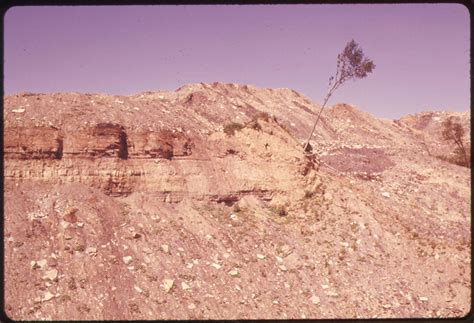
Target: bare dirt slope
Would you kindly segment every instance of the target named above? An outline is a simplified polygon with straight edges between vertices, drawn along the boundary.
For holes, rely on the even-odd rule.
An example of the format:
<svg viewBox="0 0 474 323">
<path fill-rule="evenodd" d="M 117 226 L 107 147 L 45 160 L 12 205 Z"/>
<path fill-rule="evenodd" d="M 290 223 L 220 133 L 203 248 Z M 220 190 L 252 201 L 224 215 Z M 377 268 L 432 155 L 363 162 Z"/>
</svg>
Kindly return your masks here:
<svg viewBox="0 0 474 323">
<path fill-rule="evenodd" d="M 12 319 L 76 320 L 81 319 L 260 319 L 412 317 L 460 317 L 470 312 L 471 264 L 470 169 L 449 163 L 436 156 L 449 154 L 453 146 L 439 137 L 442 121 L 449 117 L 457 118 L 469 134 L 470 113 L 427 112 L 394 120 L 379 119 L 344 103 L 327 109 L 312 142 L 316 156 L 305 156 L 301 145 L 311 128 L 318 107 L 298 92 L 286 89 L 261 89 L 244 85 L 214 83 L 186 85 L 174 92 L 148 92 L 128 97 L 77 93 L 35 94 L 25 93 L 4 98 L 4 174 L 5 312 Z"/>
</svg>

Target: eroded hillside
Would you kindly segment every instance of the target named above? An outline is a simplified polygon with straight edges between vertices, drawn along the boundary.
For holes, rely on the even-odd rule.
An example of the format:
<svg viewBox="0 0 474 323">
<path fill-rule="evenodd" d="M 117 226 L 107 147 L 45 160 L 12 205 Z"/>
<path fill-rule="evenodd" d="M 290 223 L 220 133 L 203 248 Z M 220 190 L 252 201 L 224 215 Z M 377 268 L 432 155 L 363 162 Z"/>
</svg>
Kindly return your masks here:
<svg viewBox="0 0 474 323">
<path fill-rule="evenodd" d="M 452 115 L 460 120 L 469 134 L 469 113 L 426 113 L 393 120 L 378 119 L 345 103 L 326 110 L 312 143 L 317 156 L 305 155 L 301 144 L 309 132 L 318 107 L 298 92 L 286 89 L 271 90 L 232 84 L 191 84 L 172 92 L 148 92 L 128 97 L 72 93 L 14 95 L 4 98 L 5 256 L 5 311 L 12 319 L 227 319 L 420 317 L 452 317 L 465 315 L 470 309 L 470 169 L 445 162 L 436 155 L 449 154 L 452 147 L 439 136 L 441 122 Z"/>
</svg>

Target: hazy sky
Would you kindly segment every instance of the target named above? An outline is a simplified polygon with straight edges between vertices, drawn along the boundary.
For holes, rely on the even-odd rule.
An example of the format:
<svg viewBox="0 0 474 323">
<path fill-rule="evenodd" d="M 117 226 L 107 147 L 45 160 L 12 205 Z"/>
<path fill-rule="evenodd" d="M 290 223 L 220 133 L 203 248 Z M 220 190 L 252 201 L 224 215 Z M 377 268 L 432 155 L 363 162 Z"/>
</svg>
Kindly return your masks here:
<svg viewBox="0 0 474 323">
<path fill-rule="evenodd" d="M 429 110 L 465 111 L 470 108 L 470 52 L 469 11 L 461 4 L 315 5 L 243 5 L 169 6 L 13 7 L 5 14 L 4 81 L 6 95 L 21 92 L 101 92 L 126 95 L 151 90 L 173 90 L 184 84 L 215 81 L 255 85 L 259 87 L 290 88 L 303 93 L 315 102 L 321 103 L 326 93 L 329 77 L 335 72 L 337 55 L 352 38 L 360 44 L 366 55 L 376 63 L 375 72 L 364 79 L 349 82 L 337 91 L 329 103 L 348 102 L 379 117 L 396 118 L 406 114 Z"/>
</svg>

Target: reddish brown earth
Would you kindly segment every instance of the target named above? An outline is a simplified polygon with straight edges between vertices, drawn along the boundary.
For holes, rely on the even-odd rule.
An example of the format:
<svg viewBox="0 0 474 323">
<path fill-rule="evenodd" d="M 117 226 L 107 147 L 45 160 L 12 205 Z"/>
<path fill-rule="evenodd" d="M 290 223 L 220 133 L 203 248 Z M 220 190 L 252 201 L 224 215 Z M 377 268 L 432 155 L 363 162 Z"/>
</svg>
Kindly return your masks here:
<svg viewBox="0 0 474 323">
<path fill-rule="evenodd" d="M 311 128 L 318 106 L 297 92 L 286 89 L 261 89 L 249 86 L 215 83 L 187 85 L 173 92 L 148 92 L 131 96 L 69 93 L 41 94 L 27 93 L 4 97 L 4 176 L 5 312 L 14 320 L 143 319 L 245 319 L 461 317 L 470 311 L 471 268 L 470 169 L 452 164 L 437 157 L 450 154 L 453 145 L 441 140 L 441 122 L 451 116 L 460 121 L 469 134 L 470 113 L 427 112 L 395 120 L 379 119 L 344 103 L 326 110 L 312 142 L 316 156 L 305 156 L 301 145 Z M 231 136 L 222 130 L 233 121 L 245 125 Z"/>
</svg>

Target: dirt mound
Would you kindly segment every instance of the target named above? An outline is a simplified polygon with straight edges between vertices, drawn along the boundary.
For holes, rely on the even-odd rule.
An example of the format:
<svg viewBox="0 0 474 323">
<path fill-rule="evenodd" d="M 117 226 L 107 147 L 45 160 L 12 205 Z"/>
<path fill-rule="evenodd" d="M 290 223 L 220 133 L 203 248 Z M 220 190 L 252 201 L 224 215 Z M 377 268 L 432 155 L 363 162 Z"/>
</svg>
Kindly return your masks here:
<svg viewBox="0 0 474 323">
<path fill-rule="evenodd" d="M 321 123 L 311 142 L 316 155 L 305 155 L 302 144 L 312 127 L 318 106 L 297 92 L 287 89 L 261 89 L 254 86 L 218 83 L 185 85 L 173 92 L 146 92 L 127 97 L 80 93 L 22 94 L 4 97 L 5 313 L 14 320 L 145 319 L 258 319 L 413 317 L 460 317 L 470 310 L 470 170 L 441 160 L 430 152 L 434 147 L 444 154 L 451 148 L 440 141 L 437 114 L 407 117 L 396 121 L 379 119 L 348 104 L 339 104 L 323 112 Z M 458 114 L 469 134 L 469 114 Z M 440 119 L 457 114 L 443 113 Z"/>
</svg>

